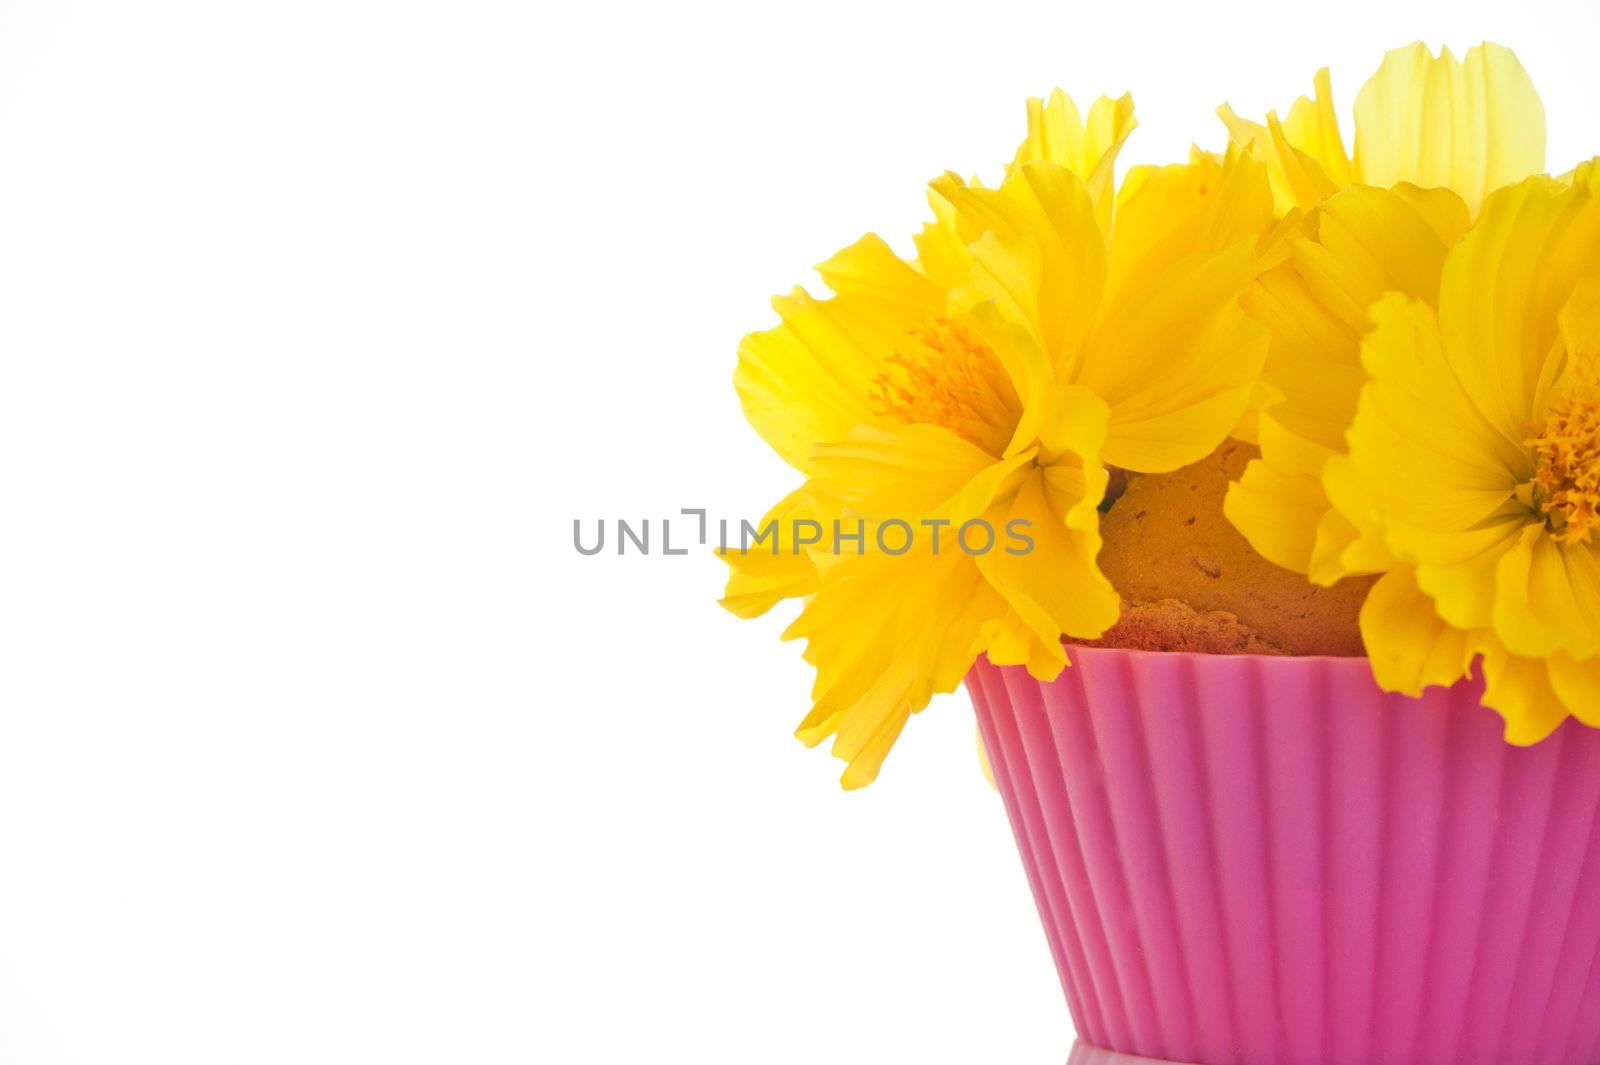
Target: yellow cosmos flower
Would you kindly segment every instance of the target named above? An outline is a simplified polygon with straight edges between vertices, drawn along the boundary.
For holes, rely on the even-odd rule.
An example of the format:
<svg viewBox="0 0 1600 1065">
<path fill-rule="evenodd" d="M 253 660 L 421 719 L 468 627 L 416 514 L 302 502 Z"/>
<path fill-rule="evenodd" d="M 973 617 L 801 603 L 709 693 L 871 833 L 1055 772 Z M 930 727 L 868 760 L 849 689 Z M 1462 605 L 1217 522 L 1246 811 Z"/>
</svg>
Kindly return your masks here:
<svg viewBox="0 0 1600 1065">
<path fill-rule="evenodd" d="M 884 404 L 885 376 L 903 372 L 885 361 L 917 346 L 912 337 L 945 314 L 947 292 L 969 281 L 974 263 L 966 246 L 980 235 L 941 197 L 929 191 L 935 217 L 915 238 L 918 256 L 912 264 L 899 259 L 878 236 L 869 234 L 816 268 L 834 296 L 819 300 L 800 288 L 772 302 L 783 323 L 776 328 L 748 335 L 741 343 L 734 383 L 749 423 L 789 465 L 809 476 L 818 445 L 843 441 L 856 426 L 895 426 L 904 420 L 892 404 Z M 1135 125 L 1131 97 L 1097 99 L 1085 116 L 1059 88 L 1046 100 L 1027 101 L 1028 132 L 1008 169 L 1045 160 L 1068 168 L 1085 182 L 1098 217 L 1110 222 L 1114 160 Z M 810 595 L 819 585 L 818 564 L 827 565 L 831 555 L 790 541 L 796 521 L 832 522 L 802 487 L 781 500 L 762 518 L 759 529 L 776 522 L 777 540 L 769 550 L 725 554 L 731 573 L 722 605 L 742 617 L 758 616 L 783 599 Z"/>
<path fill-rule="evenodd" d="M 1388 191 L 1359 185 L 1334 194 L 1306 217 L 1304 234 L 1288 239 L 1284 260 L 1264 273 L 1243 299 L 1248 313 L 1271 331 L 1272 343 L 1262 381 L 1263 400 L 1255 430 L 1262 457 L 1252 460 L 1225 497 L 1225 514 L 1262 556 L 1326 586 L 1349 574 L 1383 568 L 1385 557 L 1359 537 L 1357 528 L 1329 502 L 1321 477 L 1327 461 L 1344 450 L 1345 437 L 1365 375 L 1360 362 L 1360 342 L 1369 327 L 1368 307 L 1386 292 L 1400 292 L 1433 305 L 1446 255 L 1468 227 L 1467 207 L 1453 191 L 1402 185 Z"/>
<path fill-rule="evenodd" d="M 1094 173 L 1046 160 L 1020 161 L 992 191 L 948 175 L 935 182 L 945 233 L 971 235 L 962 285 L 948 292 L 871 241 L 858 245 L 827 266 L 837 298 L 869 301 L 879 313 L 854 320 L 802 366 L 790 365 L 797 352 L 761 360 L 762 381 L 785 374 L 786 396 L 763 396 L 754 409 L 787 419 L 769 440 L 816 422 L 815 398 L 859 397 L 863 413 L 842 433 L 800 429 L 810 446 L 789 449 L 809 477 L 801 492 L 818 513 L 866 523 L 868 550 L 821 565 L 807 605 L 785 636 L 807 639 L 806 657 L 817 669 L 813 708 L 798 732 L 810 744 L 832 736 L 848 788 L 870 783 L 905 722 L 938 692 L 953 691 L 979 652 L 1049 680 L 1066 664 L 1062 635 L 1096 637 L 1115 621 L 1119 598 L 1096 564 L 1107 463 L 1134 470 L 1171 471 L 1214 450 L 1245 409 L 1266 352 L 1266 332 L 1246 319 L 1238 299 L 1256 273 L 1255 243 L 1273 219 L 1265 167 L 1237 151 L 1224 160 L 1199 155 L 1188 165 L 1134 170 L 1109 211 L 1093 192 Z M 1031 551 L 967 551 L 959 529 L 1026 529 Z M 920 538 L 898 553 L 883 550 L 875 533 L 894 521 L 958 533 Z"/>
<path fill-rule="evenodd" d="M 1362 86 L 1354 106 L 1354 153 L 1347 153 L 1331 98 L 1331 81 L 1325 67 L 1314 76 L 1314 98 L 1298 98 L 1283 121 L 1270 112 L 1264 125 L 1242 119 L 1225 104 L 1218 111 L 1235 143 L 1255 150 L 1267 162 L 1279 213 L 1312 208 L 1327 196 L 1354 183 L 1386 188 L 1402 183 L 1455 190 L 1474 214 L 1489 193 L 1544 169 L 1545 129 L 1542 105 L 1527 74 L 1510 50 L 1490 42 L 1473 47 L 1459 62 L 1446 48 L 1436 57 L 1420 42 L 1387 53 L 1377 72 Z"/>
<path fill-rule="evenodd" d="M 1355 153 L 1347 157 L 1332 108 L 1326 70 L 1316 76 L 1316 99 L 1296 101 L 1285 122 L 1270 114 L 1265 127 L 1242 121 L 1224 106 L 1221 112 L 1234 138 L 1249 145 L 1267 162 L 1280 210 L 1289 211 L 1271 266 L 1246 297 L 1247 311 L 1273 333 L 1253 433 L 1262 451 L 1227 497 L 1227 514 L 1263 556 L 1327 585 L 1351 573 L 1382 568 L 1385 561 L 1329 503 L 1320 476 L 1326 460 L 1341 451 L 1363 377 L 1358 351 L 1370 304 L 1388 290 L 1433 303 L 1446 251 L 1459 239 L 1488 193 L 1538 172 L 1543 168 L 1544 130 L 1542 106 L 1525 72 L 1510 51 L 1493 43 L 1476 46 L 1459 62 L 1446 50 L 1436 57 L 1416 44 L 1391 52 L 1357 97 Z"/>
<path fill-rule="evenodd" d="M 1408 692 L 1457 680 L 1480 654 L 1487 683 L 1485 702 L 1505 716 L 1507 740 L 1525 745 L 1546 736 L 1569 714 L 1600 727 L 1600 184 L 1592 167 L 1569 183 L 1538 177 L 1490 196 L 1476 225 L 1445 258 L 1435 303 L 1398 292 L 1386 295 L 1370 310 L 1374 328 L 1360 348 L 1366 375 L 1345 453 L 1327 461 L 1323 480 L 1335 505 L 1390 562 L 1364 608 L 1360 622 L 1376 675 L 1385 688 Z"/>
</svg>

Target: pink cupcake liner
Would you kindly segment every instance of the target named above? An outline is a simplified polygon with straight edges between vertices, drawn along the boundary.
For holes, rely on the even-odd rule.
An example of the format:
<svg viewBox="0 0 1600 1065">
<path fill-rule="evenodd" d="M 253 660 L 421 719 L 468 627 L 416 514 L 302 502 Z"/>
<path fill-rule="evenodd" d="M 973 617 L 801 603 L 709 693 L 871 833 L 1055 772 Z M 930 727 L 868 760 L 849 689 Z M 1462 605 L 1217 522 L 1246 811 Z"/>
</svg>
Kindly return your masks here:
<svg viewBox="0 0 1600 1065">
<path fill-rule="evenodd" d="M 1155 1059 L 1211 1065 L 1600 1065 L 1600 732 L 1570 721 L 1543 743 L 1524 749 L 1504 743 L 1499 716 L 1480 706 L 1481 679 L 1409 698 L 1380 691 L 1364 659 L 1220 656 L 1074 647 L 1072 665 L 1050 684 L 980 658 L 967 678 L 979 723 L 1077 1031 L 1093 1047 Z"/>
</svg>

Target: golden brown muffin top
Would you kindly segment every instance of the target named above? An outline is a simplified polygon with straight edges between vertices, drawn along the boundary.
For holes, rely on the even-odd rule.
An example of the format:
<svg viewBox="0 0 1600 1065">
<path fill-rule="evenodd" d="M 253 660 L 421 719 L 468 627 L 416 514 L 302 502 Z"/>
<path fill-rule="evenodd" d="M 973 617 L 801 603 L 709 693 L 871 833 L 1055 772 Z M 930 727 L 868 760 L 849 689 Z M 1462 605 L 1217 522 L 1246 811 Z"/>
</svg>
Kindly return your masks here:
<svg viewBox="0 0 1600 1065">
<path fill-rule="evenodd" d="M 1357 622 L 1360 606 L 1374 577 L 1349 578 L 1328 589 L 1312 584 L 1306 576 L 1275 565 L 1257 554 L 1223 515 L 1222 504 L 1228 485 L 1259 452 L 1251 445 L 1231 439 L 1202 461 L 1168 474 L 1129 474 L 1125 488 L 1100 521 L 1104 545 L 1098 562 L 1125 601 L 1121 620 L 1095 644 L 1155 650 L 1269 654 L 1359 656 L 1364 654 Z"/>
</svg>

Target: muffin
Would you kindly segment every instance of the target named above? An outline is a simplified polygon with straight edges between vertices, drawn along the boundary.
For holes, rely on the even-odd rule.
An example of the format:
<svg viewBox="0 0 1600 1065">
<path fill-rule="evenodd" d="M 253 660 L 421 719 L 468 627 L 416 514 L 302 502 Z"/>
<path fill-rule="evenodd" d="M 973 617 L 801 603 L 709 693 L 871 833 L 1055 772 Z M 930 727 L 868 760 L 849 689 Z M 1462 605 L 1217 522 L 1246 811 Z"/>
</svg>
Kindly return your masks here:
<svg viewBox="0 0 1600 1065">
<path fill-rule="evenodd" d="M 1104 543 L 1098 563 L 1124 600 L 1119 621 L 1098 640 L 1084 642 L 1089 646 L 1220 654 L 1363 656 L 1358 620 L 1361 604 L 1376 577 L 1349 578 L 1324 589 L 1260 556 L 1223 515 L 1223 500 L 1229 484 L 1259 452 L 1253 445 L 1229 439 L 1206 459 L 1167 474 L 1129 474 L 1116 486 L 1100 524 Z"/>
</svg>

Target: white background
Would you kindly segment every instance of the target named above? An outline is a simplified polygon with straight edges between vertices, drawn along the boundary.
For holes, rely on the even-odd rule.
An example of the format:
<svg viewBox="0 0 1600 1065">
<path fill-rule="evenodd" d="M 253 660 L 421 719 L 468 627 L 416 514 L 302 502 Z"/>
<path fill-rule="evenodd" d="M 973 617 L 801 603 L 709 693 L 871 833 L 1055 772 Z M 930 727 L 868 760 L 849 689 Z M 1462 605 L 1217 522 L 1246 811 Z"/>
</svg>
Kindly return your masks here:
<svg viewBox="0 0 1600 1065">
<path fill-rule="evenodd" d="M 810 678 L 776 618 L 742 624 L 714 606 L 723 568 L 711 557 L 578 557 L 571 520 L 669 515 L 686 506 L 753 518 L 794 481 L 743 424 L 728 380 L 740 333 L 771 324 L 768 295 L 808 280 L 807 267 L 872 228 L 902 248 L 924 214 L 922 183 L 946 168 L 994 177 L 1022 134 L 1024 97 L 1061 85 L 1080 99 L 1134 89 L 1141 126 L 1123 159 L 1162 162 L 1222 139 L 1211 109 L 1226 98 L 1247 116 L 1289 103 L 1327 63 L 1344 106 L 1386 48 L 1420 38 L 1461 48 L 1487 36 L 1514 46 L 1545 95 L 1553 169 L 1600 151 L 1592 3 L 1071 5 L 921 4 L 895 11 L 854 2 L 774 6 L 8 3 L 0 7 L 0 1063 L 428 1062 L 1061 1062 L 1072 1034 L 999 802 L 978 774 L 965 695 L 945 698 L 912 724 L 874 788 L 846 796 L 834 783 L 841 764 L 792 740 Z"/>
</svg>

